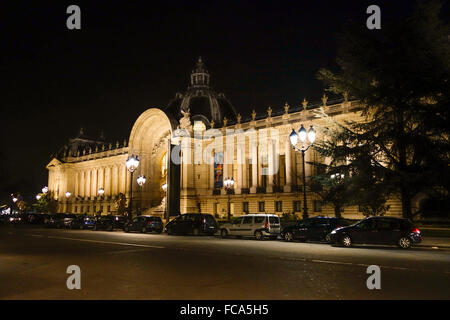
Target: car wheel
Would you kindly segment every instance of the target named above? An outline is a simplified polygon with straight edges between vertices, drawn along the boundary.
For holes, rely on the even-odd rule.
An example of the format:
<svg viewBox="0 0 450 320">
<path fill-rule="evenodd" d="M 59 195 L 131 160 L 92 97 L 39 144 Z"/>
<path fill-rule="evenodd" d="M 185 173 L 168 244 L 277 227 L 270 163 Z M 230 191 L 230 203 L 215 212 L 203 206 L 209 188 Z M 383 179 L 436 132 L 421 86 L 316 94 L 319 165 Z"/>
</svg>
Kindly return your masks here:
<svg viewBox="0 0 450 320">
<path fill-rule="evenodd" d="M 289 242 L 293 241 L 294 238 L 292 232 L 286 232 L 284 235 L 284 239 Z"/>
<path fill-rule="evenodd" d="M 111 224 L 108 228 L 108 231 L 113 231 L 113 227 Z"/>
<path fill-rule="evenodd" d="M 263 240 L 264 238 L 264 237 L 261 231 L 256 231 L 254 235 L 255 235 L 256 240 Z"/>
<path fill-rule="evenodd" d="M 329 243 L 331 241 L 331 237 L 330 234 L 327 234 L 324 239 L 325 242 Z"/>
<path fill-rule="evenodd" d="M 224 238 L 228 237 L 228 231 L 226 229 L 222 229 L 221 232 L 221 237 Z"/>
<path fill-rule="evenodd" d="M 193 234 L 194 236 L 198 236 L 199 235 L 199 231 L 198 228 L 194 228 L 193 230 Z"/>
<path fill-rule="evenodd" d="M 401 238 L 400 238 L 398 242 L 398 246 L 403 249 L 407 249 L 411 247 L 411 240 L 407 237 L 403 237 Z"/>
<path fill-rule="evenodd" d="M 350 237 L 351 236 L 346 235 L 342 237 L 341 242 L 344 247 L 351 247 L 352 245 L 352 241 Z"/>
<path fill-rule="evenodd" d="M 147 233 L 147 231 L 146 227 L 143 227 L 141 230 L 142 233 Z"/>
<path fill-rule="evenodd" d="M 129 232 L 129 228 L 127 225 L 124 229 L 124 230 L 127 234 Z"/>
<path fill-rule="evenodd" d="M 95 231 L 97 231 L 97 227 L 98 226 L 94 225 L 92 230 Z"/>
</svg>

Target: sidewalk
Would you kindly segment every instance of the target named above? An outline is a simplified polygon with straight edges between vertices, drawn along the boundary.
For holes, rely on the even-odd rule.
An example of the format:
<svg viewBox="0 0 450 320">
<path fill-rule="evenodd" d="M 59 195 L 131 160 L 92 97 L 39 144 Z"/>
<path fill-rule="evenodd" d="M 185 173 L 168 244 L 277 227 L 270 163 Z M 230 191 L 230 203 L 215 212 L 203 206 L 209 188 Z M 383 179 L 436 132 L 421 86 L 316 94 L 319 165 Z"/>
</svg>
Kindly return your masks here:
<svg viewBox="0 0 450 320">
<path fill-rule="evenodd" d="M 424 247 L 433 247 L 446 248 L 450 248 L 450 238 L 446 237 L 423 237 L 421 243 L 414 245 L 419 247 L 421 246 Z"/>
</svg>

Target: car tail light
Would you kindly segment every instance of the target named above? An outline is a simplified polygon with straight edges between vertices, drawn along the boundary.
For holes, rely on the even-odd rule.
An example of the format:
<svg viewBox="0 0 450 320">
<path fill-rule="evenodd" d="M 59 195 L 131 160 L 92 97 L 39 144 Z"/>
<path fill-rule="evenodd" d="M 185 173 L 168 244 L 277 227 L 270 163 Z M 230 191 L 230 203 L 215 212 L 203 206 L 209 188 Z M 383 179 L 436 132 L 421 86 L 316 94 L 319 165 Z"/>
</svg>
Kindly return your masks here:
<svg viewBox="0 0 450 320">
<path fill-rule="evenodd" d="M 415 227 L 413 227 L 412 232 L 418 234 L 420 234 L 421 233 L 419 229 Z"/>
<path fill-rule="evenodd" d="M 269 229 L 269 223 L 267 220 L 265 223 L 265 229 Z"/>
</svg>

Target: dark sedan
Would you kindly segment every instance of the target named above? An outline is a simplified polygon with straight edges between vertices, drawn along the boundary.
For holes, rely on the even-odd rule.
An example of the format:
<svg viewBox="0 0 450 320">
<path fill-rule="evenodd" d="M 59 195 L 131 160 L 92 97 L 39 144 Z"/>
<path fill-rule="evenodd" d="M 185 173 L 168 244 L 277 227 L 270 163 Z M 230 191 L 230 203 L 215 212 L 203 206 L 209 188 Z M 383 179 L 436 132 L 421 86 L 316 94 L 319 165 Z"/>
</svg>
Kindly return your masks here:
<svg viewBox="0 0 450 320">
<path fill-rule="evenodd" d="M 330 233 L 330 242 L 334 244 L 340 244 L 346 247 L 350 247 L 354 244 L 364 244 L 387 245 L 391 245 L 395 244 L 404 249 L 410 248 L 412 244 L 421 242 L 421 233 L 419 229 L 413 226 L 413 224 L 407 219 L 388 217 L 369 217 L 353 225 L 336 229 Z"/>
<path fill-rule="evenodd" d="M 124 231 L 127 232 L 134 231 L 138 231 L 143 233 L 152 232 L 161 233 L 163 230 L 163 223 L 161 218 L 159 217 L 142 215 L 134 218 L 131 222 L 127 222 L 124 226 Z"/>
<path fill-rule="evenodd" d="M 213 235 L 216 233 L 218 226 L 216 221 L 211 214 L 187 213 L 178 216 L 170 222 L 166 224 L 165 231 L 169 234 L 184 234 L 201 235 L 199 234 Z"/>
<path fill-rule="evenodd" d="M 94 223 L 92 227 L 93 230 L 103 230 L 112 231 L 115 229 L 124 229 L 125 217 L 123 216 L 103 215 L 105 216 L 97 216 Z"/>
<path fill-rule="evenodd" d="M 65 215 L 63 214 L 52 214 L 47 217 L 44 222 L 45 227 L 52 228 L 63 228 L 64 226 L 64 221 Z"/>
<path fill-rule="evenodd" d="M 81 214 L 75 215 L 77 214 L 71 214 L 73 215 L 69 215 L 64 218 L 64 225 L 66 228 L 73 229 L 83 229 L 84 225 L 84 221 L 85 215 L 79 215 Z"/>
<path fill-rule="evenodd" d="M 328 217 L 315 217 L 304 219 L 292 225 L 286 227 L 282 229 L 281 236 L 282 238 L 287 241 L 299 240 L 304 241 L 310 240 L 317 241 L 329 241 L 329 233 L 333 230 L 339 227 L 343 226 L 347 226 L 351 223 L 347 220 L 342 218 Z"/>
</svg>

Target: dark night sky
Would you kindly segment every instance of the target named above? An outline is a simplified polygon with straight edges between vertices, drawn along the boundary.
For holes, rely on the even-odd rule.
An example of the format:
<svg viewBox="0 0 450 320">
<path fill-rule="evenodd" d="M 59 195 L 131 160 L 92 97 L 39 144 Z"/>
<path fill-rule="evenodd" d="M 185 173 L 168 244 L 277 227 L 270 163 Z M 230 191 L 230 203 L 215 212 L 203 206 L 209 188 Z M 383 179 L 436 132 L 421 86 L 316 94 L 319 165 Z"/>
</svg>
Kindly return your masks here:
<svg viewBox="0 0 450 320">
<path fill-rule="evenodd" d="M 382 23 L 406 15 L 412 7 L 413 1 L 316 1 L 220 1 L 167 1 L 160 3 L 146 1 L 141 5 L 131 1 L 55 1 L 51 2 L 37 1 L 1 1 L 0 6 L 1 53 L 0 68 L 2 76 L 1 93 L 1 115 L 0 166 L 3 171 L 1 196 L 13 192 L 37 192 L 46 183 L 47 175 L 45 168 L 51 154 L 57 150 L 83 126 L 87 135 L 96 136 L 103 130 L 107 139 L 114 142 L 128 137 L 134 122 L 142 112 L 151 107 L 164 107 L 177 91 L 182 91 L 188 86 L 188 76 L 198 56 L 202 56 L 212 77 L 212 87 L 225 94 L 245 118 L 253 108 L 262 112 L 268 105 L 280 109 L 286 100 L 292 105 L 299 105 L 302 99 L 319 100 L 323 90 L 323 84 L 314 78 L 319 67 L 335 68 L 336 34 L 346 21 L 361 22 L 361 27 L 365 27 L 366 9 L 369 4 L 379 4 L 382 11 Z M 80 5 L 82 14 L 82 30 L 72 32 L 66 28 L 66 7 L 71 4 Z"/>
</svg>

